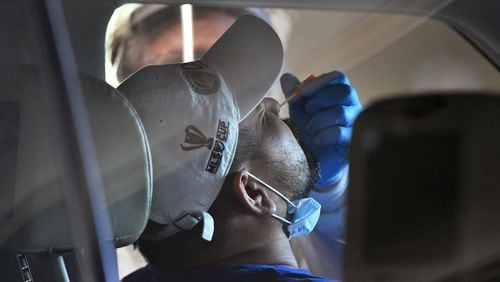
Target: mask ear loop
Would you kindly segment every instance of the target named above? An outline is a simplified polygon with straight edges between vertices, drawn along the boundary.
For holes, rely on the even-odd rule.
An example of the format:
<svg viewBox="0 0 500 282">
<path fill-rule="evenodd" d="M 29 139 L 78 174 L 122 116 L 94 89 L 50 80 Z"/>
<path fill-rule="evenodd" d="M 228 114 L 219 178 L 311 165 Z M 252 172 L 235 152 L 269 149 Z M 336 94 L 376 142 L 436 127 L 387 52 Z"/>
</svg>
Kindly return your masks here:
<svg viewBox="0 0 500 282">
<path fill-rule="evenodd" d="M 275 214 L 271 214 L 271 218 L 272 217 L 278 220 L 283 223 L 288 224 L 286 225 L 291 225 L 292 223 L 292 222 L 280 216 Z"/>
<path fill-rule="evenodd" d="M 246 173 L 251 177 L 270 190 L 276 194 L 281 198 L 287 203 L 287 213 L 289 214 L 293 214 L 296 210 L 296 205 L 292 202 L 280 192 L 266 183 L 262 180 L 247 171 Z M 286 223 L 291 224 L 291 222 L 285 219 L 284 218 L 274 214 L 272 214 L 273 217 L 277 219 Z"/>
</svg>

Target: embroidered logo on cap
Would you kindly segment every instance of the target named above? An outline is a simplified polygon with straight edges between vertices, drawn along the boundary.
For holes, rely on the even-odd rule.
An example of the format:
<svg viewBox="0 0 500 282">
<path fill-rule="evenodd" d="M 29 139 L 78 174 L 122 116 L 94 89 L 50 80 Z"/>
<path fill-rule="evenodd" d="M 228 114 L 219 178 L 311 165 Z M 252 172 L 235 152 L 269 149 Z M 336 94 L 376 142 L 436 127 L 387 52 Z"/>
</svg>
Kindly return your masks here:
<svg viewBox="0 0 500 282">
<path fill-rule="evenodd" d="M 227 140 L 229 133 L 229 122 L 226 122 L 219 119 L 215 142 L 208 162 L 205 169 L 207 171 L 215 174 L 220 166 L 223 156 L 225 148 L 225 144 Z"/>
<path fill-rule="evenodd" d="M 212 147 L 214 140 L 214 138 L 208 138 L 197 128 L 193 125 L 188 125 L 185 129 L 185 133 L 186 133 L 184 141 L 184 143 L 188 143 L 186 144 L 180 144 L 181 148 L 185 151 L 189 151 L 204 147 L 206 147 L 210 150 Z"/>
<path fill-rule="evenodd" d="M 193 125 L 188 125 L 185 129 L 186 136 L 185 134 L 184 144 L 180 145 L 183 151 L 188 151 L 195 150 L 200 148 L 205 147 L 211 151 L 209 159 L 205 168 L 205 170 L 211 173 L 215 174 L 220 166 L 224 154 L 225 148 L 225 144 L 228 138 L 229 134 L 229 122 L 223 121 L 219 119 L 216 134 L 216 138 L 207 138 L 198 128 Z"/>
<path fill-rule="evenodd" d="M 214 93 L 218 91 L 220 86 L 220 82 L 217 76 L 208 71 L 202 70 L 182 70 L 182 75 L 187 82 L 190 88 L 195 92 L 202 95 L 209 95 Z"/>
</svg>

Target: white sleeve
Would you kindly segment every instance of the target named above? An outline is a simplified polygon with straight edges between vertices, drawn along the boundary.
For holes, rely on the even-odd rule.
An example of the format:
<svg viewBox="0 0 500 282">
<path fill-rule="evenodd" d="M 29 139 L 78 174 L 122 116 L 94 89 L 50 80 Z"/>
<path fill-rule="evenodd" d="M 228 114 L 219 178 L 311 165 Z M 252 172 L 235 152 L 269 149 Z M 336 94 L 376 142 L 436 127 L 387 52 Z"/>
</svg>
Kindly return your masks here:
<svg viewBox="0 0 500 282">
<path fill-rule="evenodd" d="M 319 221 L 314 230 L 310 235 L 293 240 L 292 245 L 300 267 L 308 268 L 314 274 L 328 277 L 334 279 L 340 279 L 342 274 L 343 256 L 345 241 L 345 226 L 346 200 L 348 178 L 347 167 L 340 181 L 331 189 L 322 189 L 325 191 L 312 191 L 310 195 L 322 205 L 321 214 Z"/>
<path fill-rule="evenodd" d="M 345 204 L 349 175 L 348 171 L 348 167 L 346 167 L 339 181 L 330 187 L 324 187 L 313 189 L 309 195 L 321 204 L 321 213 L 322 215 L 335 212 L 339 209 L 345 206 Z"/>
</svg>

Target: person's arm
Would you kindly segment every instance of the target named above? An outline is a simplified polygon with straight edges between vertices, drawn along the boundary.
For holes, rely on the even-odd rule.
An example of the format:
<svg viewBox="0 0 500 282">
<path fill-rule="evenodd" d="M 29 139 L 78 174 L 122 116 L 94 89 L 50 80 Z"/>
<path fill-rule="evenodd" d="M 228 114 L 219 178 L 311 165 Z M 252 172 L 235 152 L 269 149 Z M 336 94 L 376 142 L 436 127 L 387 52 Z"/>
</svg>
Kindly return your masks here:
<svg viewBox="0 0 500 282">
<path fill-rule="evenodd" d="M 346 209 L 345 202 L 348 180 L 348 161 L 349 145 L 354 121 L 362 109 L 356 90 L 352 87 L 346 75 L 338 71 L 334 71 L 305 82 L 301 84 L 292 74 L 284 74 L 281 78 L 281 83 L 284 94 L 288 97 L 296 91 L 300 91 L 301 97 L 292 99 L 289 104 L 291 122 L 298 127 L 300 138 L 313 152 L 320 166 L 320 176 L 311 194 L 322 206 L 322 214 L 314 233 L 312 236 L 313 244 L 316 248 L 315 252 L 328 260 L 338 268 L 334 273 L 339 273 L 342 260 L 343 246 L 345 242 L 344 232 L 345 226 L 344 217 Z"/>
<path fill-rule="evenodd" d="M 347 76 L 340 72 L 334 71 L 322 75 L 312 80 L 301 83 L 292 74 L 284 74 L 280 80 L 283 91 L 287 97 L 299 90 L 301 96 L 292 100 L 289 104 L 291 122 L 298 127 L 300 138 L 313 152 L 320 166 L 320 177 L 317 182 L 312 195 L 322 203 L 323 211 L 327 213 L 334 211 L 344 205 L 344 195 L 347 187 L 348 169 L 348 155 L 353 123 L 362 109 L 356 90 L 352 86 Z"/>
</svg>

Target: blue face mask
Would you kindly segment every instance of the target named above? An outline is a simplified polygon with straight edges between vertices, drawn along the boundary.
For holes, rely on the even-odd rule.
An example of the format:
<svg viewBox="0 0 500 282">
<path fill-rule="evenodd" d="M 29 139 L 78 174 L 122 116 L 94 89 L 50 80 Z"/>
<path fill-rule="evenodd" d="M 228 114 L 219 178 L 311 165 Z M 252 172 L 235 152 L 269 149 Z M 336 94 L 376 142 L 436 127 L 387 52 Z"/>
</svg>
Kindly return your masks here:
<svg viewBox="0 0 500 282">
<path fill-rule="evenodd" d="M 293 201 L 291 201 L 280 192 L 269 185 L 260 179 L 248 172 L 247 173 L 249 176 L 283 199 L 287 204 L 287 214 L 292 218 L 288 219 L 284 218 L 275 214 L 270 215 L 274 218 L 288 225 L 288 238 L 303 236 L 306 235 L 312 231 L 316 225 L 319 219 L 321 206 L 319 203 L 312 198 L 305 198 Z"/>
</svg>

